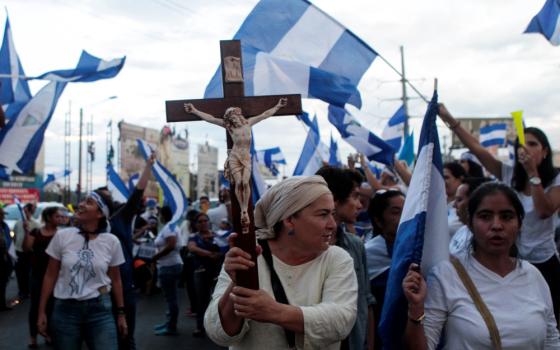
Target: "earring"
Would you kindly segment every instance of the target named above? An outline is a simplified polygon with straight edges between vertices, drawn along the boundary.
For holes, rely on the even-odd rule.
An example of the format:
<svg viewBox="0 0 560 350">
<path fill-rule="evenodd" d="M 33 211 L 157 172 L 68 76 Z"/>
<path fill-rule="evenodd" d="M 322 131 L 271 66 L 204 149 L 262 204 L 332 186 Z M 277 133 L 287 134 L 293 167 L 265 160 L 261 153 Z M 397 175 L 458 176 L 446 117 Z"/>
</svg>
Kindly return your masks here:
<svg viewBox="0 0 560 350">
<path fill-rule="evenodd" d="M 295 233 L 296 232 L 292 229 L 290 229 L 287 233 L 288 236 L 293 236 Z"/>
</svg>

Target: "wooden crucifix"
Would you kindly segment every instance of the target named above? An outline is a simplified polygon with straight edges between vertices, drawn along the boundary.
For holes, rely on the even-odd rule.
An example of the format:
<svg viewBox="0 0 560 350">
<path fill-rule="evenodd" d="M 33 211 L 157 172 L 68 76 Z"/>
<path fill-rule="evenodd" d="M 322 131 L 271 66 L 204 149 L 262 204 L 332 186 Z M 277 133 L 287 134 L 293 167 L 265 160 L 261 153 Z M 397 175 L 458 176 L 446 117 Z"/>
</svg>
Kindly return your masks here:
<svg viewBox="0 0 560 350">
<path fill-rule="evenodd" d="M 252 166 L 250 148 L 252 138 L 250 126 L 273 115 L 296 115 L 302 113 L 301 102 L 301 95 L 244 96 L 244 80 L 242 66 L 241 44 L 239 40 L 220 41 L 222 81 L 224 98 L 166 101 L 167 122 L 204 120 L 226 128 L 228 156 L 224 169 L 225 174 L 231 185 L 231 202 L 233 225 L 234 231 L 239 233 L 236 245 L 250 254 L 255 263 L 255 267 L 246 271 L 237 272 L 237 283 L 241 286 L 258 290 L 258 274 L 256 264 L 256 244 L 250 179 Z"/>
</svg>

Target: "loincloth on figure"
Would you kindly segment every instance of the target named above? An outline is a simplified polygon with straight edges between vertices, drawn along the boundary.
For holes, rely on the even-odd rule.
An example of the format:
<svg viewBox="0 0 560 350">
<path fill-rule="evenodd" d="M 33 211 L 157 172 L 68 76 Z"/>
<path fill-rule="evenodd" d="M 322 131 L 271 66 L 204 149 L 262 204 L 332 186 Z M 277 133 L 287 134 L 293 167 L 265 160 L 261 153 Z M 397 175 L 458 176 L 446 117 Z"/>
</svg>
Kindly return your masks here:
<svg viewBox="0 0 560 350">
<path fill-rule="evenodd" d="M 250 179 L 251 159 L 250 155 L 243 156 L 235 152 L 230 152 L 226 161 L 224 165 L 224 177 L 231 183 L 235 183 L 235 175 L 238 174 L 245 175 L 248 181 Z M 242 172 L 246 169 L 245 173 Z"/>
</svg>

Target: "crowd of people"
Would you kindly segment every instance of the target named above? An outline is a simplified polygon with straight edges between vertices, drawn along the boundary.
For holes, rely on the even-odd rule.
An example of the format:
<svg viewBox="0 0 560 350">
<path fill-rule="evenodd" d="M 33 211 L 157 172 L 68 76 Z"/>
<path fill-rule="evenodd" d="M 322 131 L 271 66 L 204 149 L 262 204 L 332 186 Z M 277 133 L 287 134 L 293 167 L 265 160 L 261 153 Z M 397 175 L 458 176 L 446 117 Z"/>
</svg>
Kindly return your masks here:
<svg viewBox="0 0 560 350">
<path fill-rule="evenodd" d="M 258 242 L 256 259 L 235 245 L 240 233 L 232 232 L 232 216 L 228 188 L 221 189 L 219 206 L 210 209 L 209 197 L 200 196 L 197 207 L 190 207 L 180 225 L 170 224 L 174 212 L 167 206 L 159 207 L 154 199 L 142 200 L 155 156 L 151 156 L 128 202 L 117 204 L 106 187 L 93 191 L 77 207 L 72 226 L 63 228 L 64 217 L 57 207 L 43 209 L 40 224 L 32 219 L 34 204 L 24 205 L 25 219 L 16 224 L 14 241 L 17 260 L 7 252 L 11 238 L 0 208 L 0 310 L 7 310 L 5 287 L 14 268 L 21 300 L 29 297 L 29 348 L 37 347 L 39 334 L 58 349 L 79 349 L 84 341 L 90 349 L 135 349 L 136 293 L 153 294 L 160 289 L 166 306 L 161 324 L 154 325 L 154 335 L 166 336 L 178 334 L 180 288 L 181 284 L 191 307 L 183 312 L 197 318 L 193 337 L 207 336 L 217 344 L 235 349 L 383 349 L 379 327 L 400 221 L 413 173 L 399 160 L 376 177 L 363 156 L 349 158 L 348 166 L 341 168 L 325 166 L 313 176 L 287 178 L 272 186 L 255 205 L 254 220 Z M 525 127 L 525 145 L 516 140 L 513 164 L 503 163 L 479 143 L 477 139 L 452 116 L 443 104 L 439 106 L 439 116 L 468 149 L 458 160 L 442 164 L 448 212 L 434 213 L 448 218 L 450 258 L 426 272 L 413 263 L 401 284 L 408 304 L 407 325 L 400 344 L 389 344 L 394 348 L 425 349 L 560 349 L 559 321 L 560 299 L 560 263 L 556 241 L 560 200 L 560 177 L 552 162 L 552 149 L 546 136 L 539 128 Z M 259 290 L 245 289 L 237 284 L 237 274 L 256 265 L 258 272 Z"/>
</svg>

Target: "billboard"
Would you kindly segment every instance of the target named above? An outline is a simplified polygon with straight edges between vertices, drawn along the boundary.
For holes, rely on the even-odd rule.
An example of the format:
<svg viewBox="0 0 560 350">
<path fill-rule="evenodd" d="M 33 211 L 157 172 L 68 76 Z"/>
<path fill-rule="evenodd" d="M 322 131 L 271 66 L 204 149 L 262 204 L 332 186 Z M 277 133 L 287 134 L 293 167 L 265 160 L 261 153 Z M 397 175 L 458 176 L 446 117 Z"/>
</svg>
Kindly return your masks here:
<svg viewBox="0 0 560 350">
<path fill-rule="evenodd" d="M 157 152 L 158 160 L 173 174 L 174 174 L 186 193 L 189 193 L 189 183 L 190 179 L 189 164 L 189 151 L 188 134 L 185 129 L 184 136 L 176 135 L 175 131 L 166 126 L 160 131 L 156 129 L 143 127 L 122 121 L 118 123 L 119 131 L 119 174 L 125 183 L 133 175 L 141 172 L 145 164 L 144 158 L 139 152 L 136 139 L 142 139 L 149 143 Z M 145 192 L 145 196 L 159 198 L 159 187 L 153 177 L 149 182 Z"/>
</svg>

